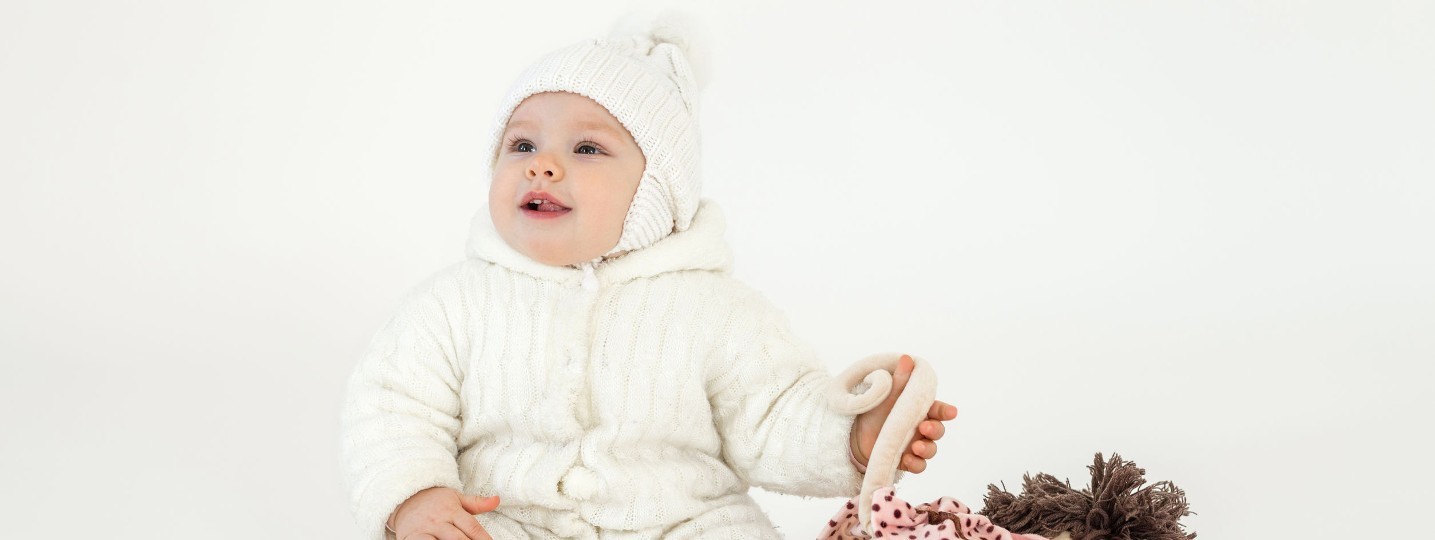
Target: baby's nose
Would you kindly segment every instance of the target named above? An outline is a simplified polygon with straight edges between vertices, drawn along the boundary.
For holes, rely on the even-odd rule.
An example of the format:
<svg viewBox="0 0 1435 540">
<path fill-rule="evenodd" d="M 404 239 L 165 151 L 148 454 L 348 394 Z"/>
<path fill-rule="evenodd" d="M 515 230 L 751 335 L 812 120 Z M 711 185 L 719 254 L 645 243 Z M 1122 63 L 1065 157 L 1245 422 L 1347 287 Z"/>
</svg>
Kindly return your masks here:
<svg viewBox="0 0 1435 540">
<path fill-rule="evenodd" d="M 551 162 L 542 160 L 535 160 L 527 170 L 528 176 L 531 179 L 545 178 L 546 179 L 555 180 L 559 178 L 561 169 L 555 164 Z"/>
</svg>

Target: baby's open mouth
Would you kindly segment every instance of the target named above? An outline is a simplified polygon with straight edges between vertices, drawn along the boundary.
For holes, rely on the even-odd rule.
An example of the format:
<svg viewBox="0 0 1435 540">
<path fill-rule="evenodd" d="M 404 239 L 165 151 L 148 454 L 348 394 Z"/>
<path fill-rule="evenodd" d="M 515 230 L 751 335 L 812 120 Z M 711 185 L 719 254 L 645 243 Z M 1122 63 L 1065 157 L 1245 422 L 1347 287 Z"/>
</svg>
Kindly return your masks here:
<svg viewBox="0 0 1435 540">
<path fill-rule="evenodd" d="M 550 213 L 557 212 L 567 212 L 569 208 L 548 200 L 540 198 L 536 198 L 530 200 L 521 207 L 529 211 Z"/>
</svg>

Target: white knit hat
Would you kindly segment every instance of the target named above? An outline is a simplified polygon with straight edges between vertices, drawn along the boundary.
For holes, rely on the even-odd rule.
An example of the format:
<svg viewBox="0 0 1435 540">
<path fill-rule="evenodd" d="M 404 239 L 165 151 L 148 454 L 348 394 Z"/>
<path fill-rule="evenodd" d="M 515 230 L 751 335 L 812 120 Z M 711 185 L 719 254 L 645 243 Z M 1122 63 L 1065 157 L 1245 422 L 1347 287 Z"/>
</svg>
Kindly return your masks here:
<svg viewBox="0 0 1435 540">
<path fill-rule="evenodd" d="M 496 161 L 503 131 L 512 113 L 525 98 L 541 92 L 564 91 L 584 95 L 606 108 L 631 134 L 644 155 L 646 164 L 617 245 L 605 255 L 644 248 L 676 231 L 687 230 L 698 207 L 701 183 L 699 172 L 700 143 L 697 119 L 699 79 L 690 58 L 692 27 L 687 20 L 670 12 L 640 32 L 617 31 L 607 39 L 586 40 L 547 54 L 522 73 L 502 101 L 490 134 L 489 171 Z"/>
</svg>

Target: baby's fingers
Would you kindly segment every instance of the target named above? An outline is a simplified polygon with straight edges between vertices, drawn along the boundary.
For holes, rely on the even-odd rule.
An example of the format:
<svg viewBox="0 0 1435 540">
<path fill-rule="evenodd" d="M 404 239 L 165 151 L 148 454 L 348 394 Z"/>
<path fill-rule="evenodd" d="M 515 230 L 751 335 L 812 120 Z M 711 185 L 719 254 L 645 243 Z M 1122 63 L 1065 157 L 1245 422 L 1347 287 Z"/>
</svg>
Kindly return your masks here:
<svg viewBox="0 0 1435 540">
<path fill-rule="evenodd" d="M 929 410 L 928 418 L 942 421 L 954 419 L 957 415 L 957 409 L 954 405 L 947 404 L 938 400 L 933 402 Z"/>
<path fill-rule="evenodd" d="M 934 440 L 940 439 L 945 434 L 945 427 L 943 423 L 938 421 L 929 420 L 922 422 L 919 426 L 919 433 L 929 439 Z"/>
<path fill-rule="evenodd" d="M 419 533 L 402 538 L 399 540 L 493 540 L 485 533 L 479 537 L 470 536 L 453 523 L 446 523 L 438 525 L 436 529 L 429 529 L 429 532 Z M 468 520 L 473 520 L 473 516 L 465 516 Z"/>
<path fill-rule="evenodd" d="M 933 442 L 928 440 L 914 442 L 911 446 L 911 454 L 922 459 L 931 459 L 937 454 L 937 445 Z"/>
<path fill-rule="evenodd" d="M 461 497 L 462 508 L 472 514 L 479 514 L 488 512 L 494 510 L 499 504 L 499 496 L 482 497 L 475 495 L 465 495 Z"/>
<path fill-rule="evenodd" d="M 905 453 L 902 458 L 901 463 L 901 468 L 913 473 L 920 473 L 924 471 L 926 467 L 926 460 L 910 453 Z"/>
<path fill-rule="evenodd" d="M 453 517 L 454 523 L 461 532 L 465 535 L 459 540 L 492 540 L 492 538 L 480 524 L 474 516 L 466 513 L 459 513 Z"/>
</svg>

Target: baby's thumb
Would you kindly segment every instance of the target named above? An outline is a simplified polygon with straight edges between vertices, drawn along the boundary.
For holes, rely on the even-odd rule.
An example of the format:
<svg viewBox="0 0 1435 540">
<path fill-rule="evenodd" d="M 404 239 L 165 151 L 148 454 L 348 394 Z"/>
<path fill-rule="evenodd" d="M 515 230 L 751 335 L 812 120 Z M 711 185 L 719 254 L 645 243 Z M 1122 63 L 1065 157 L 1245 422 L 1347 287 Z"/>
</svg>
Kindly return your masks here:
<svg viewBox="0 0 1435 540">
<path fill-rule="evenodd" d="M 475 495 L 465 495 L 461 497 L 461 502 L 463 509 L 471 514 L 476 514 L 485 513 L 494 510 L 499 504 L 499 496 L 482 497 Z"/>
<path fill-rule="evenodd" d="M 894 407 L 905 387 L 915 366 L 914 361 L 907 355 L 903 355 L 899 360 L 895 369 L 892 373 L 891 388 L 885 399 L 871 410 L 863 414 L 868 417 L 879 418 L 884 422 L 887 416 Z"/>
<path fill-rule="evenodd" d="M 915 361 L 908 355 L 904 355 L 899 359 L 892 381 L 892 389 L 887 399 L 887 404 L 894 404 L 899 396 L 905 388 L 915 367 Z"/>
</svg>

